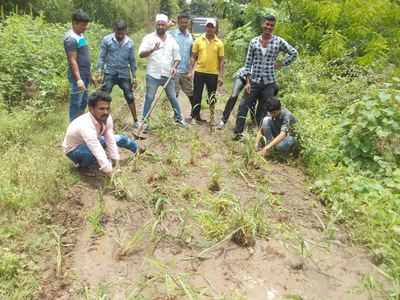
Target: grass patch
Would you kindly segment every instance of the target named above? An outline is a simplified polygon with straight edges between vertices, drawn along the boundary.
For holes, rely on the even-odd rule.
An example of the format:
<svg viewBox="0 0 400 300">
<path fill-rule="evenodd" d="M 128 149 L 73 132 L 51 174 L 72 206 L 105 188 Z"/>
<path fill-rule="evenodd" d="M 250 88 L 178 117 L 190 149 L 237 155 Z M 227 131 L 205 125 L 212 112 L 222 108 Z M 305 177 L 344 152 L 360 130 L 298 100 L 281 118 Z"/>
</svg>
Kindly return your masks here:
<svg viewBox="0 0 400 300">
<path fill-rule="evenodd" d="M 44 208 L 48 204 L 55 204 L 62 200 L 64 191 L 71 185 L 77 181 L 78 177 L 71 170 L 71 165 L 65 157 L 62 151 L 61 145 L 65 129 L 67 125 L 67 112 L 63 109 L 50 113 L 45 116 L 38 116 L 26 111 L 16 111 L 8 113 L 0 108 L 0 136 L 5 138 L 0 141 L 2 167 L 0 173 L 0 298 L 7 299 L 21 299 L 33 297 L 38 291 L 39 285 L 38 281 L 40 270 L 39 266 L 42 259 L 43 252 L 47 250 L 52 251 L 54 247 L 54 240 L 51 233 L 51 217 Z"/>
<path fill-rule="evenodd" d="M 216 196 L 209 195 L 201 199 L 201 203 L 205 208 L 197 211 L 195 216 L 202 229 L 204 235 L 207 239 L 214 240 L 221 240 L 233 231 L 232 240 L 240 246 L 254 246 L 256 237 L 266 238 L 269 233 L 269 226 L 266 220 L 265 212 L 262 204 L 258 203 L 251 207 L 244 208 L 235 197 L 226 195 Z"/>
</svg>

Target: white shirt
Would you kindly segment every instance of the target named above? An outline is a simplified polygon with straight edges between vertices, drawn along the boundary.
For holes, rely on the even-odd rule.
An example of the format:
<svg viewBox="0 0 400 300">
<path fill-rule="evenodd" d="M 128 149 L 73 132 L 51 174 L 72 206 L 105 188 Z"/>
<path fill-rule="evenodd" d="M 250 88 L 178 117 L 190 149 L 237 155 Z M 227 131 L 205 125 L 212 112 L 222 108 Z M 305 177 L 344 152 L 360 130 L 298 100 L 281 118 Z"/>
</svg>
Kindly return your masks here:
<svg viewBox="0 0 400 300">
<path fill-rule="evenodd" d="M 159 42 L 161 48 L 153 52 L 148 57 L 149 60 L 147 66 L 147 74 L 154 78 L 159 79 L 163 76 L 169 77 L 170 75 L 171 69 L 175 61 L 180 61 L 181 59 L 179 52 L 179 47 L 176 41 L 170 34 L 166 33 L 166 38 L 163 42 L 155 32 L 145 35 L 139 48 L 139 54 L 143 52 L 148 51 L 154 48 L 156 43 Z"/>
<path fill-rule="evenodd" d="M 112 172 L 112 164 L 109 158 L 116 160 L 120 159 L 119 151 L 115 140 L 113 128 L 113 121 L 111 115 L 109 116 L 105 125 L 98 122 L 89 111 L 73 120 L 69 125 L 63 142 L 64 153 L 66 154 L 72 151 L 82 144 L 86 144 L 90 151 L 95 157 L 100 167 L 100 171 L 108 172 Z M 99 136 L 103 136 L 106 144 L 106 150 L 104 149 L 99 140 Z"/>
</svg>

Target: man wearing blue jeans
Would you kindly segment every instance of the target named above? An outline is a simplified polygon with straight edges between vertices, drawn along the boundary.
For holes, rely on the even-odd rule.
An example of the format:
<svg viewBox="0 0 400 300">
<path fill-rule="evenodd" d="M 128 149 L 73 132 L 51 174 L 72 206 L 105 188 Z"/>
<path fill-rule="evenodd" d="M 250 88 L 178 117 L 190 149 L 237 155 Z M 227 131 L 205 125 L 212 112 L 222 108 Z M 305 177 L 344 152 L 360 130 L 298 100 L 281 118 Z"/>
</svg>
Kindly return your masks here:
<svg viewBox="0 0 400 300">
<path fill-rule="evenodd" d="M 87 104 L 87 99 L 88 95 L 87 89 L 91 79 L 91 66 L 88 43 L 83 34 L 87 29 L 90 19 L 86 13 L 79 9 L 72 14 L 72 29 L 65 33 L 64 40 L 64 48 L 66 53 L 69 66 L 68 71 L 68 78 L 70 85 L 70 101 L 69 116 L 70 122 L 80 115 L 85 111 Z"/>
<path fill-rule="evenodd" d="M 276 96 L 269 99 L 268 107 L 270 115 L 268 115 L 263 119 L 261 127 L 257 133 L 256 142 L 256 148 L 263 157 L 267 156 L 275 149 L 282 154 L 287 154 L 293 150 L 297 143 L 295 138 L 290 133 L 292 127 L 297 121 L 291 112 L 285 108 L 282 108 L 280 101 Z"/>
<path fill-rule="evenodd" d="M 64 152 L 68 158 L 80 167 L 85 168 L 98 164 L 101 172 L 108 176 L 112 176 L 113 172 L 113 164 L 117 169 L 119 166 L 120 155 L 117 147 L 126 148 L 135 154 L 138 150 L 138 144 L 126 136 L 120 135 L 114 135 L 113 126 L 113 121 L 110 112 L 111 96 L 102 91 L 97 91 L 90 95 L 88 102 L 89 107 L 89 111 L 73 120 L 69 125 L 64 139 L 63 146 Z"/>
<path fill-rule="evenodd" d="M 156 31 L 145 36 L 139 48 L 139 56 L 142 58 L 148 58 L 146 77 L 146 89 L 142 120 L 146 121 L 158 87 L 163 86 L 168 82 L 168 83 L 165 87 L 165 91 L 173 109 L 175 120 L 179 125 L 186 126 L 182 116 L 181 110 L 176 95 L 175 81 L 174 78 L 177 73 L 177 67 L 181 59 L 179 51 L 179 47 L 173 36 L 166 32 L 168 21 L 168 17 L 163 14 L 158 14 L 156 17 Z"/>
<path fill-rule="evenodd" d="M 97 68 L 100 78 L 104 78 L 102 90 L 110 94 L 115 84 L 118 85 L 122 90 L 132 116 L 134 127 L 137 127 L 137 117 L 133 91 L 135 84 L 136 63 L 134 45 L 132 40 L 127 35 L 127 30 L 128 28 L 126 22 L 120 20 L 115 22 L 113 27 L 114 31 L 112 34 L 105 36 L 101 43 L 100 52 L 97 64 Z"/>
</svg>

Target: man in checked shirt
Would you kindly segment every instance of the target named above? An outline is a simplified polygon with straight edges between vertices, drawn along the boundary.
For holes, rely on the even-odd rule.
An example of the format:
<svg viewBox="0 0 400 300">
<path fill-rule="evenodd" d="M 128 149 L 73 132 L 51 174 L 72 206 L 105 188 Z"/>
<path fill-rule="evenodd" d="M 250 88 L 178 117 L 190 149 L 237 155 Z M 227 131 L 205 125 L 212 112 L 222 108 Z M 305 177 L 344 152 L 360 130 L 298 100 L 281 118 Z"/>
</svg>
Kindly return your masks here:
<svg viewBox="0 0 400 300">
<path fill-rule="evenodd" d="M 268 101 L 274 95 L 277 88 L 276 79 L 276 70 L 284 66 L 287 66 L 295 60 L 298 54 L 297 50 L 286 41 L 280 37 L 272 34 L 276 23 L 276 18 L 271 15 L 267 15 L 262 22 L 262 34 L 252 39 L 249 45 L 245 65 L 245 71 L 247 76 L 245 89 L 249 96 L 243 98 L 239 106 L 234 133 L 234 139 L 239 140 L 242 138 L 248 110 L 254 106 L 257 100 L 259 101 L 256 117 L 258 126 L 268 110 Z M 282 64 L 276 62 L 278 56 L 280 52 L 286 52 L 287 56 Z"/>
</svg>

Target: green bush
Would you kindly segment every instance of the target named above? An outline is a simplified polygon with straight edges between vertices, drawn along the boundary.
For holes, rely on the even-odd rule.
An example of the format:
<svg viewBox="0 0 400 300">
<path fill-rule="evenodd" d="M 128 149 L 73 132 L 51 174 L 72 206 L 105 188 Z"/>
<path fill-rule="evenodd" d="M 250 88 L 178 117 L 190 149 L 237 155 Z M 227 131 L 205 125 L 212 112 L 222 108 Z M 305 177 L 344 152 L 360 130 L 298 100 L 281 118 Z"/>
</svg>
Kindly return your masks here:
<svg viewBox="0 0 400 300">
<path fill-rule="evenodd" d="M 295 115 L 299 121 L 296 125 L 302 149 L 302 157 L 309 173 L 315 180 L 314 189 L 331 209 L 332 222 L 344 223 L 351 229 L 353 239 L 370 247 L 375 256 L 379 258 L 377 263 L 388 269 L 391 276 L 399 285 L 400 271 L 400 236 L 399 232 L 400 216 L 400 163 L 399 159 L 400 137 L 400 93 L 395 78 L 386 84 L 372 85 L 371 82 L 378 82 L 379 75 L 371 71 L 361 70 L 345 76 L 332 75 L 332 66 L 324 63 L 324 59 L 315 56 L 311 58 L 303 56 L 301 61 L 280 72 L 281 98 L 283 102 Z"/>
<path fill-rule="evenodd" d="M 63 35 L 71 25 L 48 24 L 40 17 L 36 18 L 15 15 L 7 18 L 0 26 L 0 38 L 2 42 L 0 46 L 0 89 L 1 97 L 9 110 L 16 106 L 32 107 L 34 113 L 51 111 L 59 101 L 67 97 L 67 82 L 66 78 L 67 62 L 63 46 Z M 100 39 L 106 32 L 104 28 L 96 24 L 91 24 L 87 35 L 90 43 L 92 60 L 96 61 Z"/>
<path fill-rule="evenodd" d="M 343 148 L 347 164 L 357 164 L 360 168 L 373 174 L 377 172 L 389 176 L 400 166 L 400 90 L 384 88 L 376 93 L 366 95 L 358 101 L 349 106 L 345 113 L 344 120 L 342 124 L 343 134 L 341 141 L 341 147 Z"/>
</svg>

